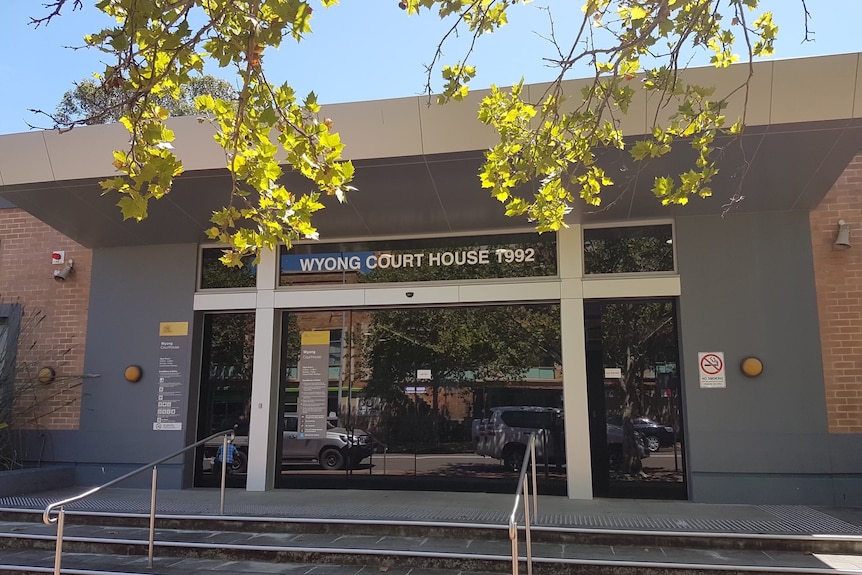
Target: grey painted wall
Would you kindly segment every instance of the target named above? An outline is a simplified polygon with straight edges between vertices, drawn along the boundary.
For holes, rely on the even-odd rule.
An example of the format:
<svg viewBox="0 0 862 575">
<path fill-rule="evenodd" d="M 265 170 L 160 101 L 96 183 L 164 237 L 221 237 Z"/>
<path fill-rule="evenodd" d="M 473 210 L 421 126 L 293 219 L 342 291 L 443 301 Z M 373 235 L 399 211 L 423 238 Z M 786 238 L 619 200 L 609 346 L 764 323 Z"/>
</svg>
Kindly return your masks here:
<svg viewBox="0 0 862 575">
<path fill-rule="evenodd" d="M 84 380 L 79 431 L 45 431 L 30 440 L 30 458 L 37 449 L 40 460 L 76 464 L 76 480 L 82 485 L 102 483 L 181 448 L 186 444 L 188 415 L 196 409 L 189 404 L 189 387 L 193 385 L 191 361 L 192 353 L 193 301 L 196 278 L 197 247 L 193 245 L 170 245 L 96 250 L 93 255 L 92 278 L 84 372 L 100 376 Z M 183 391 L 184 430 L 180 431 L 153 431 L 156 418 L 160 348 L 159 323 L 168 322 L 189 322 L 189 334 L 180 368 L 187 376 Z M 180 459 L 159 469 L 159 486 L 171 488 L 181 487 Z M 139 383 L 129 383 L 124 378 L 124 369 L 132 364 L 142 366 L 144 376 Z M 129 487 L 149 483 L 151 475 L 145 472 L 139 480 L 128 483 Z"/>
<path fill-rule="evenodd" d="M 684 369 L 688 465 L 691 499 L 704 502 L 848 504 L 848 490 L 855 481 L 857 494 L 862 467 L 861 448 L 828 433 L 808 212 L 785 212 L 676 219 L 676 241 L 681 282 L 680 314 L 682 363 Z M 697 352 L 724 351 L 727 376 L 727 389 L 700 389 Z M 748 379 L 738 367 L 746 356 L 756 356 L 764 362 L 763 375 Z M 832 473 L 852 474 L 840 479 Z"/>
</svg>

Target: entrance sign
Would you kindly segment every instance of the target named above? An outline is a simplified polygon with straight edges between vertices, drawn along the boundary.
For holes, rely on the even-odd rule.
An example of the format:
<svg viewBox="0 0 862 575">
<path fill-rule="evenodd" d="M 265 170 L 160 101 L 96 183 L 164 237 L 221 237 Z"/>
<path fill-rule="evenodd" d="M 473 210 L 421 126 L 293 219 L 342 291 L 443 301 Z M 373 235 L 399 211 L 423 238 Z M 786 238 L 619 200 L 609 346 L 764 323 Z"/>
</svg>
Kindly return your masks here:
<svg viewBox="0 0 862 575">
<path fill-rule="evenodd" d="M 330 331 L 306 331 L 301 333 L 301 355 L 299 361 L 299 387 L 297 411 L 299 416 L 298 427 L 298 438 L 326 438 L 326 420 L 328 404 L 328 388 Z"/>
<path fill-rule="evenodd" d="M 485 236 L 356 242 L 345 244 L 299 244 L 287 250 L 282 246 L 280 256 L 280 285 L 327 283 L 373 283 L 553 276 L 557 274 L 555 236 L 530 233 Z"/>
<path fill-rule="evenodd" d="M 726 388 L 726 377 L 724 356 L 723 352 L 698 352 L 699 379 L 701 388 Z"/>
<path fill-rule="evenodd" d="M 182 367 L 188 354 L 188 336 L 189 326 L 188 322 L 161 322 L 159 328 L 159 356 L 156 418 L 153 425 L 153 430 L 160 431 L 168 430 L 181 431 L 183 418 L 182 403 L 187 374 L 183 372 Z"/>
</svg>

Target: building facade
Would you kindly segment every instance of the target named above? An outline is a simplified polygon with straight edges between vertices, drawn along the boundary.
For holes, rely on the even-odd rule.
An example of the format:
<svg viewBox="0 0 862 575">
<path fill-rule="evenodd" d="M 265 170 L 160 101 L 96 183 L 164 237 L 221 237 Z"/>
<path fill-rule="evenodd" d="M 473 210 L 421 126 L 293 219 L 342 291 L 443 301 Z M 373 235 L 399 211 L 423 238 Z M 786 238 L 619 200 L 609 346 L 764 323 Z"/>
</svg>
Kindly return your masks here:
<svg viewBox="0 0 862 575">
<path fill-rule="evenodd" d="M 663 208 L 650 196 L 651 178 L 682 160 L 676 157 L 633 171 L 619 157 L 602 157 L 619 175 L 614 201 L 598 212 L 577 205 L 562 232 L 536 235 L 527 223 L 509 218 L 479 188 L 475 174 L 492 136 L 474 118 L 476 101 L 429 109 L 417 98 L 327 106 L 357 168 L 357 191 L 346 205 L 329 205 L 317 222 L 323 240 L 263 254 L 258 264 L 230 272 L 216 262 L 220 250 L 201 235 L 228 182 L 207 127 L 180 117 L 173 126 L 186 172 L 142 224 L 122 222 L 111 198 L 101 196 L 97 181 L 110 174 L 109 151 L 122 143 L 122 128 L 112 126 L 0 136 L 0 197 L 18 207 L 1 210 L 0 251 L 33 233 L 32 240 L 0 252 L 4 292 L 39 306 L 44 289 L 62 329 L 82 335 L 83 364 L 45 365 L 63 376 L 81 375 L 76 398 L 59 400 L 68 419 L 39 418 L 39 426 L 18 426 L 22 460 L 75 466 L 80 484 L 98 484 L 235 424 L 242 458 L 230 480 L 253 491 L 297 486 L 502 491 L 513 490 L 520 430 L 538 430 L 543 439 L 541 490 L 571 497 L 669 497 L 696 501 L 862 505 L 862 365 L 862 308 L 858 283 L 862 256 L 851 244 L 862 219 L 862 82 L 859 54 L 758 64 L 748 98 L 746 135 L 725 143 L 714 197 L 679 208 Z M 162 470 L 160 483 L 174 487 L 214 485 L 211 448 L 204 447 Z M 747 67 L 686 72 L 728 91 L 747 75 Z M 630 133 L 643 133 L 655 111 L 645 98 L 623 120 Z M 51 276 L 65 265 L 49 263 L 58 249 L 74 255 L 75 273 L 62 283 Z M 835 245 L 840 220 L 849 225 L 848 247 Z M 733 99 L 728 115 L 741 112 L 742 101 Z M 130 367 L 140 367 L 141 378 L 128 377 Z M 30 232 L 12 231 L 22 221 Z"/>
<path fill-rule="evenodd" d="M 75 430 L 79 427 L 81 391 L 83 378 L 89 296 L 89 272 L 92 256 L 90 251 L 22 210 L 3 203 L 0 207 L 0 314 L 2 331 L 0 355 L 3 373 L 11 374 L 14 369 L 19 385 L 3 405 L 4 417 L 16 430 Z M 65 286 L 59 281 L 44 281 L 46 277 L 52 279 L 54 269 L 63 268 L 67 258 L 75 263 L 76 277 Z M 49 367 L 56 372 L 49 385 L 39 382 L 39 369 Z M 51 255 L 63 253 L 64 264 L 53 264 Z"/>
</svg>

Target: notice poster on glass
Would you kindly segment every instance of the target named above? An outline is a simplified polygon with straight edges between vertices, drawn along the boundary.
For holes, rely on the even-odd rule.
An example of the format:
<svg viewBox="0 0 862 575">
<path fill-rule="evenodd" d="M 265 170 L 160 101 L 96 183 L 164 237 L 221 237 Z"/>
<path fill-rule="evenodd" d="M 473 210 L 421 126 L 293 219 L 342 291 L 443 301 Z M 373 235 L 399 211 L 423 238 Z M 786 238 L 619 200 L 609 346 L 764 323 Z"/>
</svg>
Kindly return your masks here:
<svg viewBox="0 0 862 575">
<path fill-rule="evenodd" d="M 329 363 L 330 331 L 306 331 L 301 333 L 301 353 L 299 362 L 298 427 L 298 438 L 326 438 L 326 420 L 328 404 L 328 385 Z"/>
</svg>

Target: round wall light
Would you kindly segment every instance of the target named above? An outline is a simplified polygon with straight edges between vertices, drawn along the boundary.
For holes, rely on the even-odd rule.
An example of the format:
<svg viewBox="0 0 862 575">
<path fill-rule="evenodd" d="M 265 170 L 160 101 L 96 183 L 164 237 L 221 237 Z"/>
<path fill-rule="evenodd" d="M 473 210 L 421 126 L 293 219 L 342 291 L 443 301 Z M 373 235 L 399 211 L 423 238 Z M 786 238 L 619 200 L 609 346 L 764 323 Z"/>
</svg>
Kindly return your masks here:
<svg viewBox="0 0 862 575">
<path fill-rule="evenodd" d="M 134 365 L 130 365 L 125 369 L 124 376 L 127 381 L 135 383 L 141 380 L 142 374 L 142 370 L 140 366 Z"/>
<path fill-rule="evenodd" d="M 42 367 L 38 372 L 37 377 L 39 382 L 43 384 L 49 384 L 55 381 L 56 377 L 56 373 L 54 369 L 50 367 Z"/>
<path fill-rule="evenodd" d="M 762 361 L 755 357 L 746 357 L 741 363 L 741 369 L 744 374 L 749 377 L 757 377 L 763 372 L 763 366 Z"/>
</svg>

